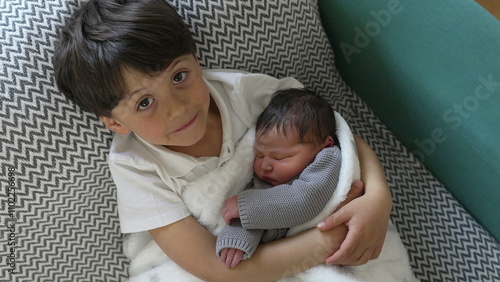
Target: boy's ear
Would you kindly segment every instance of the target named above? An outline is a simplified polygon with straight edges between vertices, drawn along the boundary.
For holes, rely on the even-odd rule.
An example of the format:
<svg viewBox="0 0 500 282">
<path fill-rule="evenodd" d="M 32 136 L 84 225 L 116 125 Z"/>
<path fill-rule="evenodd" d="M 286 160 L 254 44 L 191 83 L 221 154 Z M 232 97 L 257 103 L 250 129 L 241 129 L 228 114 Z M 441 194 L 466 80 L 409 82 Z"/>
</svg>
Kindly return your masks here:
<svg viewBox="0 0 500 282">
<path fill-rule="evenodd" d="M 330 147 L 334 146 L 335 144 L 334 140 L 332 136 L 327 136 L 322 144 L 323 148 Z"/>
<path fill-rule="evenodd" d="M 99 118 L 104 124 L 107 128 L 116 133 L 122 135 L 124 135 L 130 132 L 131 131 L 127 128 L 125 126 L 115 119 L 111 117 L 103 116 L 99 116 Z"/>
</svg>

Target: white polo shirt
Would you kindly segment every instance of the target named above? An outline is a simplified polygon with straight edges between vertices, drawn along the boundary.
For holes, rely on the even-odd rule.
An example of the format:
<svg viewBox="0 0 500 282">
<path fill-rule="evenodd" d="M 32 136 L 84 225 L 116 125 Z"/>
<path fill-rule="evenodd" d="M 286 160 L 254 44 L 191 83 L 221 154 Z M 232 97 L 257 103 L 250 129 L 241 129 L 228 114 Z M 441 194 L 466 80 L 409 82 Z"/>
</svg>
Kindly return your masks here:
<svg viewBox="0 0 500 282">
<path fill-rule="evenodd" d="M 233 156 L 235 144 L 239 141 L 248 128 L 254 125 L 257 118 L 269 101 L 272 95 L 276 90 L 288 88 L 303 87 L 298 81 L 292 78 L 277 79 L 263 74 L 253 74 L 230 70 L 203 70 L 203 77 L 213 98 L 219 109 L 221 116 L 223 131 L 223 143 L 220 157 L 207 157 L 197 158 L 184 154 L 172 151 L 164 147 L 150 144 L 133 133 L 125 135 L 115 134 L 111 145 L 108 161 L 113 179 L 117 187 L 118 209 L 122 233 L 129 233 L 149 230 L 167 225 L 182 219 L 190 215 L 181 198 L 183 188 L 190 182 L 223 164 Z"/>
</svg>

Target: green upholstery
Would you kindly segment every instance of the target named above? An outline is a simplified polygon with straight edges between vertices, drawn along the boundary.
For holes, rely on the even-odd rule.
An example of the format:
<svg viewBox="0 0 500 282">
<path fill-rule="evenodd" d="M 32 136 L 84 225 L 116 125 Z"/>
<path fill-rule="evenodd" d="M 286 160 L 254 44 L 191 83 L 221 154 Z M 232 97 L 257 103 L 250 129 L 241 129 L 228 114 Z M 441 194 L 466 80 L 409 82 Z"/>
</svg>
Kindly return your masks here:
<svg viewBox="0 0 500 282">
<path fill-rule="evenodd" d="M 500 22 L 473 1 L 445 1 L 349 0 L 320 0 L 320 11 L 326 31 L 335 48 L 336 63 L 347 83 L 363 98 L 376 114 L 389 128 L 451 192 L 463 206 L 500 242 L 500 41 Z"/>
</svg>

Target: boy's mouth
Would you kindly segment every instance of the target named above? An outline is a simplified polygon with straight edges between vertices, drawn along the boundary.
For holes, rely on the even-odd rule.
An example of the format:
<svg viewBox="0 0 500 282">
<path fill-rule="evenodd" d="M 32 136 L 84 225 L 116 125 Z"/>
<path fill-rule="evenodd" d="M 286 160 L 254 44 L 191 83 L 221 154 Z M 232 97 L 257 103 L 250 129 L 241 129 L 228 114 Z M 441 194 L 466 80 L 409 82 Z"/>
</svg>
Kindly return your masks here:
<svg viewBox="0 0 500 282">
<path fill-rule="evenodd" d="M 197 119 L 198 115 L 198 113 L 194 118 L 184 125 L 173 132 L 179 132 L 184 130 L 189 127 L 193 124 L 194 124 Z"/>
</svg>

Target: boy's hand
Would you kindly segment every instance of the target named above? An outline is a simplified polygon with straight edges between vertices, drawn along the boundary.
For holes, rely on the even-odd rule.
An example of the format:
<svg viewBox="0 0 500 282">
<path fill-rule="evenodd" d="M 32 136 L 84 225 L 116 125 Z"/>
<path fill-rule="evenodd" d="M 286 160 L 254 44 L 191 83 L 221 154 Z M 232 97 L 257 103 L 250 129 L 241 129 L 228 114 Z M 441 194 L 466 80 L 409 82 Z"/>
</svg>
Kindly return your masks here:
<svg viewBox="0 0 500 282">
<path fill-rule="evenodd" d="M 231 248 L 224 248 L 226 249 L 222 249 L 220 258 L 222 262 L 226 264 L 226 266 L 230 268 L 234 267 L 242 260 L 244 252 L 242 250 Z"/>
<path fill-rule="evenodd" d="M 318 228 L 323 231 L 329 230 L 338 225 L 345 224 L 349 229 L 346 237 L 339 250 L 326 259 L 326 264 L 349 265 L 360 265 L 365 263 L 372 259 L 376 259 L 380 254 L 384 241 L 387 229 L 390 210 L 383 206 L 386 203 L 374 204 L 378 202 L 364 195 L 348 202 L 355 194 L 359 194 L 363 188 L 363 184 L 360 180 L 353 184 L 348 196 L 348 200 L 333 214 L 326 218 L 322 223 L 318 224 Z"/>
<path fill-rule="evenodd" d="M 231 197 L 224 201 L 222 208 L 222 215 L 226 224 L 230 225 L 232 220 L 236 218 L 240 218 L 239 210 L 238 205 L 238 195 L 236 195 Z"/>
</svg>

